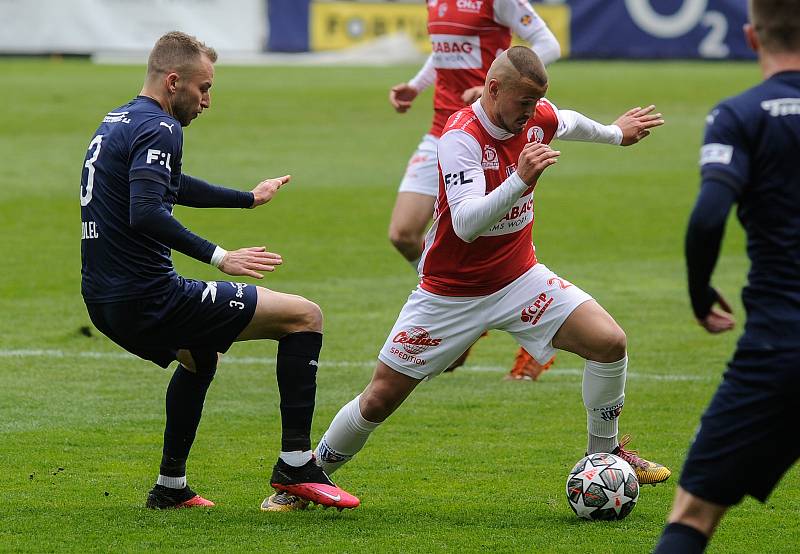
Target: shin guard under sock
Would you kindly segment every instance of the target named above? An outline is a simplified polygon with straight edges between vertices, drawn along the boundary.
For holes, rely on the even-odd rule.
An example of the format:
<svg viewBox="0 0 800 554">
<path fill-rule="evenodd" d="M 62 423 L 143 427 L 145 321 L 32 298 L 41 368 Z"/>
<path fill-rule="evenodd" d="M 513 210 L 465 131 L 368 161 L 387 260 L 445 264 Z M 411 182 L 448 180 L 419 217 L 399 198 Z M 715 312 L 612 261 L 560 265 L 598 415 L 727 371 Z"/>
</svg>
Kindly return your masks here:
<svg viewBox="0 0 800 554">
<path fill-rule="evenodd" d="M 276 372 L 279 391 L 282 429 L 281 451 L 286 452 L 298 451 L 305 452 L 311 449 L 310 432 L 315 405 L 316 377 L 319 356 L 322 346 L 322 334 L 315 332 L 299 332 L 287 335 L 279 341 Z"/>
</svg>

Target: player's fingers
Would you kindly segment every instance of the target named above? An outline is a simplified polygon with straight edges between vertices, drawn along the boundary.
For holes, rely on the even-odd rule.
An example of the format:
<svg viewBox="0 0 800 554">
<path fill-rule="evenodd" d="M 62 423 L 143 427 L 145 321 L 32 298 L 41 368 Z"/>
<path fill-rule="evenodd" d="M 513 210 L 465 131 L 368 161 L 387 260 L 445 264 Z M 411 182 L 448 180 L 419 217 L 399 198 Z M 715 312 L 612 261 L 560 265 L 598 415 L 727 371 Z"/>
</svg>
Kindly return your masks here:
<svg viewBox="0 0 800 554">
<path fill-rule="evenodd" d="M 631 109 L 626 112 L 625 111 L 625 115 L 633 115 L 639 112 L 642 108 L 640 106 Z"/>
<path fill-rule="evenodd" d="M 256 246 L 254 247 L 250 247 L 244 248 L 241 250 L 252 252 L 266 252 L 266 247 L 264 246 Z"/>
<path fill-rule="evenodd" d="M 273 265 L 262 263 L 249 263 L 248 266 L 248 270 L 255 271 L 255 270 L 262 271 L 271 272 L 275 271 L 275 266 Z"/>
<path fill-rule="evenodd" d="M 650 113 L 654 110 L 655 110 L 655 105 L 650 105 L 648 106 L 643 108 L 639 108 L 635 115 L 640 116 L 646 115 Z"/>
<path fill-rule="evenodd" d="M 561 152 L 556 150 L 549 150 L 538 153 L 537 160 L 545 160 L 559 157 Z"/>
<path fill-rule="evenodd" d="M 291 180 L 291 175 L 285 175 L 281 177 L 279 177 L 276 179 L 279 183 L 279 187 L 287 183 Z"/>
</svg>

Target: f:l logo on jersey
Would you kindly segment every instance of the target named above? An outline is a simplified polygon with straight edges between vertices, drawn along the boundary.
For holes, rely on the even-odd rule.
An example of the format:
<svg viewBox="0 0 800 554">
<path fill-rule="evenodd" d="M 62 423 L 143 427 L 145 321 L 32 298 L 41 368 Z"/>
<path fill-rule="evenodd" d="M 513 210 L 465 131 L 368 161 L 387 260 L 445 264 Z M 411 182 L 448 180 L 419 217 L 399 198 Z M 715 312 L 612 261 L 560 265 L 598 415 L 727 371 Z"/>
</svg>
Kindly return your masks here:
<svg viewBox="0 0 800 554">
<path fill-rule="evenodd" d="M 170 160 L 171 162 L 171 154 L 163 152 L 157 149 L 148 149 L 146 163 L 151 164 L 157 161 L 159 165 L 164 166 L 171 171 Z"/>
</svg>

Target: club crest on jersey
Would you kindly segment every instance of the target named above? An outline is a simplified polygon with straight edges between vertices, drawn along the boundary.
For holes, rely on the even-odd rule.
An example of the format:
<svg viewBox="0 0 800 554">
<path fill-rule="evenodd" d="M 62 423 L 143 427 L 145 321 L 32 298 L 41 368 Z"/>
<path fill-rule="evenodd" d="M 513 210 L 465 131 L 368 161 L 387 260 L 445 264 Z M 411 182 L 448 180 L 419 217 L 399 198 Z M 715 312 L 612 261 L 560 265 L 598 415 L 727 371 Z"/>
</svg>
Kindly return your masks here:
<svg viewBox="0 0 800 554">
<path fill-rule="evenodd" d="M 527 142 L 540 143 L 544 140 L 544 131 L 541 127 L 537 126 L 532 126 L 527 133 Z"/>
<path fill-rule="evenodd" d="M 532 16 L 530 14 L 526 14 L 521 17 L 520 22 L 522 25 L 527 26 L 531 24 L 533 20 Z"/>
<path fill-rule="evenodd" d="M 482 168 L 485 170 L 499 170 L 499 160 L 497 152 L 495 148 L 490 145 L 486 145 L 484 149 L 482 163 Z"/>
<path fill-rule="evenodd" d="M 430 334 L 425 328 L 419 327 L 414 327 L 401 331 L 393 338 L 392 343 L 401 344 L 403 349 L 410 354 L 419 354 L 432 347 L 436 347 L 440 345 L 443 339 L 441 338 L 431 338 Z"/>
</svg>

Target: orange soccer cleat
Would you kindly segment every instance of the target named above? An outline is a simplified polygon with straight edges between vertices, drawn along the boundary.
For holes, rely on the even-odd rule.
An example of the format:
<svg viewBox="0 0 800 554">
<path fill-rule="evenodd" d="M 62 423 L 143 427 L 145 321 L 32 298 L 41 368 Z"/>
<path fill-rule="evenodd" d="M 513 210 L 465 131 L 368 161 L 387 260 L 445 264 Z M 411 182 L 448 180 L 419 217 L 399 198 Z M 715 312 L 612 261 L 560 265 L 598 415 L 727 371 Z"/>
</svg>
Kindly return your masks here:
<svg viewBox="0 0 800 554">
<path fill-rule="evenodd" d="M 540 375 L 554 364 L 555 360 L 555 355 L 544 364 L 540 364 L 526 351 L 520 347 L 515 359 L 514 366 L 505 377 L 506 380 L 522 380 L 537 381 Z"/>
</svg>

